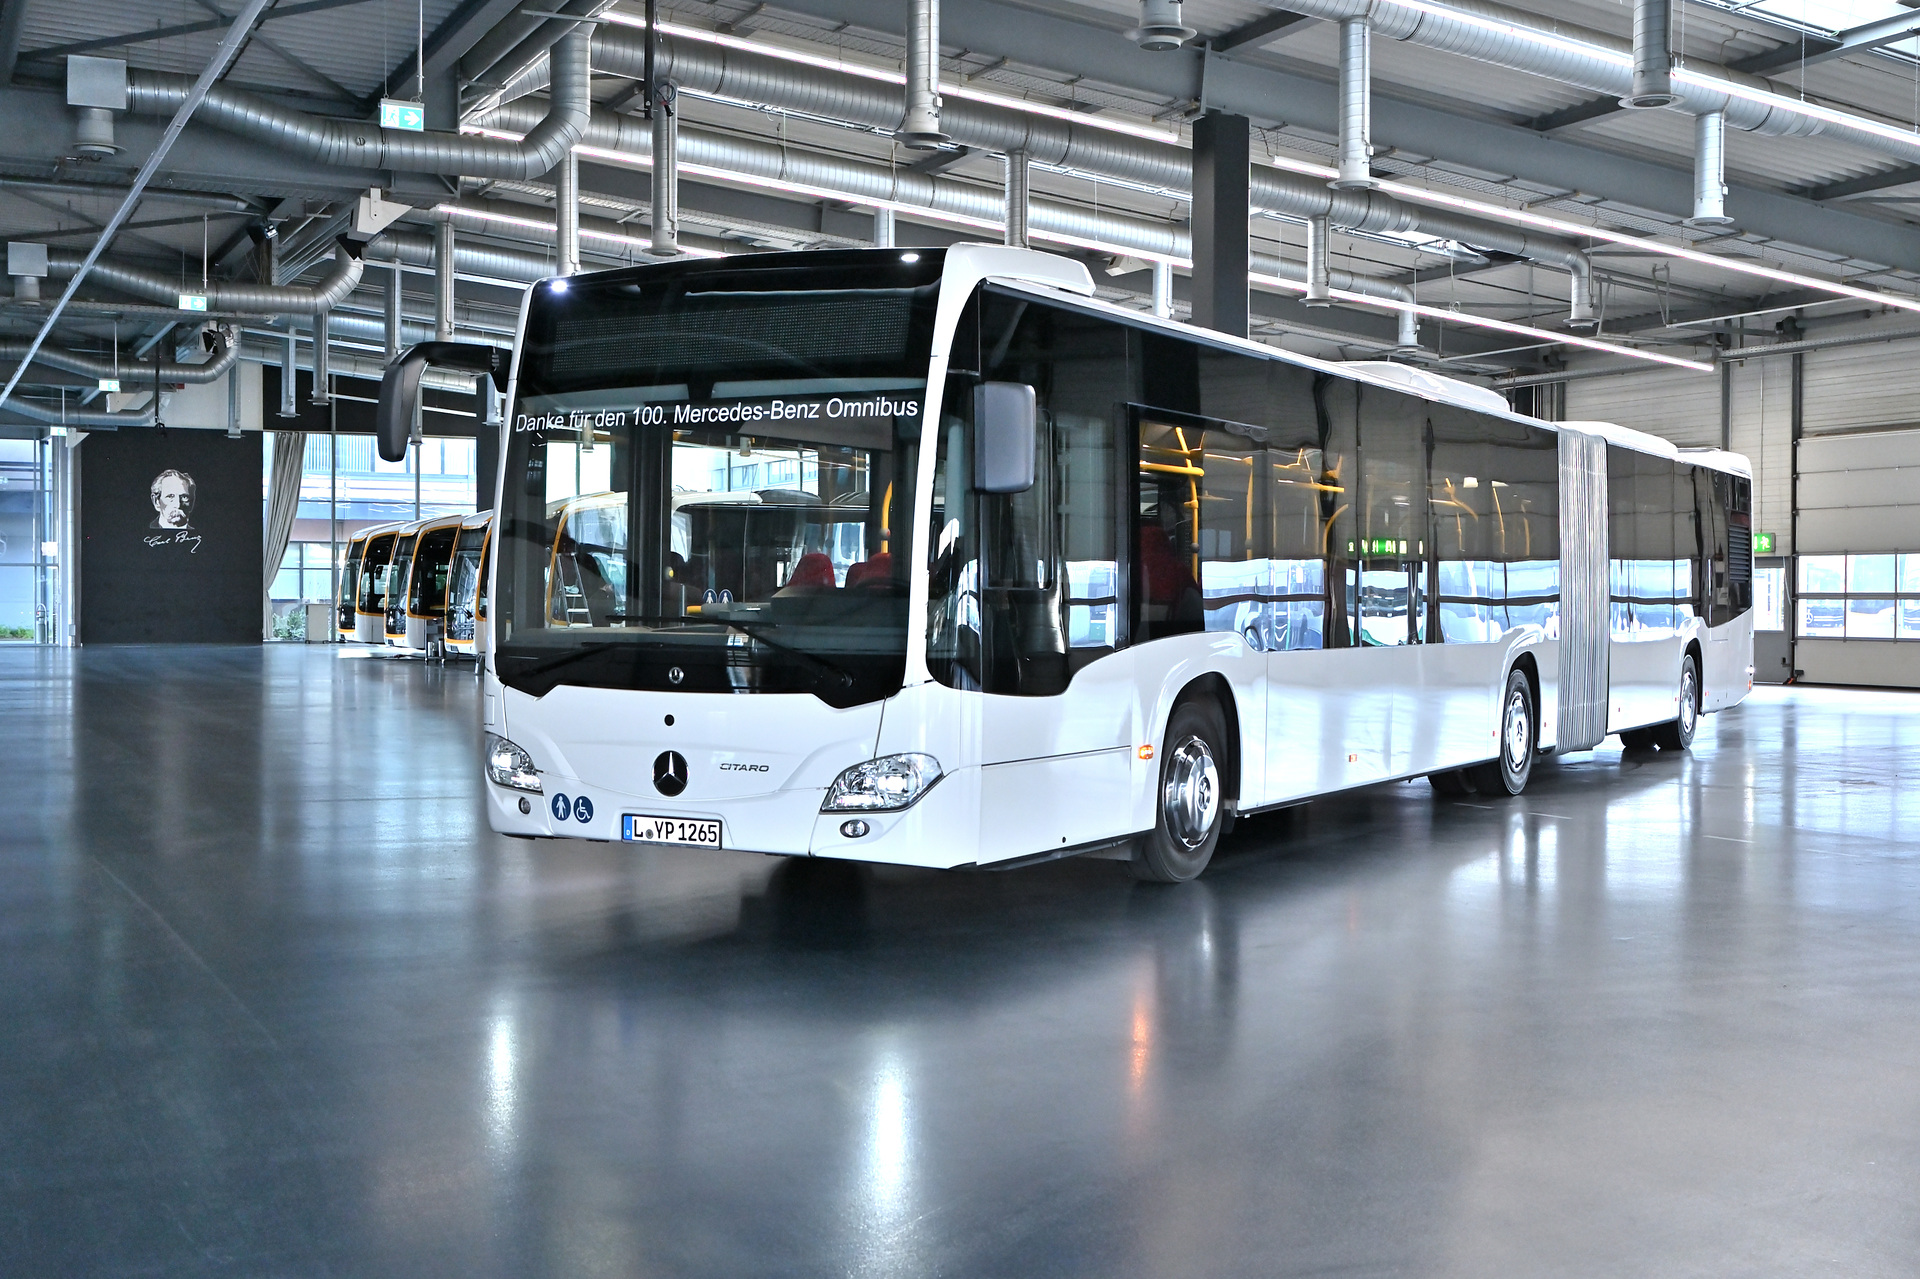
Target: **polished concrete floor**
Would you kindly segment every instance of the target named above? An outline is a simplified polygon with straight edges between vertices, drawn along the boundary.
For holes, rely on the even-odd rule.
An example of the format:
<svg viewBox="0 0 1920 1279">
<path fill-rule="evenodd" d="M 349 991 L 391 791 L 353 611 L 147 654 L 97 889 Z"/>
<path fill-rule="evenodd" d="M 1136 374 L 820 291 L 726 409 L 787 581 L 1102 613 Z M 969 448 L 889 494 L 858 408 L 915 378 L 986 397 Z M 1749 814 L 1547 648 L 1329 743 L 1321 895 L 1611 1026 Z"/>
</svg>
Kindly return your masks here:
<svg viewBox="0 0 1920 1279">
<path fill-rule="evenodd" d="M 1422 783 L 1381 787 L 1242 825 L 1203 881 L 1176 889 L 1135 886 L 1113 862 L 1071 862 L 1014 873 L 939 874 L 493 838 L 479 809 L 474 681 L 464 670 L 280 647 L 0 652 L 0 1275 L 467 1276 L 1913 1276 L 1920 1257 L 1920 696 L 1774 689 L 1707 723 L 1693 756 L 1597 754 L 1541 770 L 1523 800 L 1441 804 Z"/>
</svg>

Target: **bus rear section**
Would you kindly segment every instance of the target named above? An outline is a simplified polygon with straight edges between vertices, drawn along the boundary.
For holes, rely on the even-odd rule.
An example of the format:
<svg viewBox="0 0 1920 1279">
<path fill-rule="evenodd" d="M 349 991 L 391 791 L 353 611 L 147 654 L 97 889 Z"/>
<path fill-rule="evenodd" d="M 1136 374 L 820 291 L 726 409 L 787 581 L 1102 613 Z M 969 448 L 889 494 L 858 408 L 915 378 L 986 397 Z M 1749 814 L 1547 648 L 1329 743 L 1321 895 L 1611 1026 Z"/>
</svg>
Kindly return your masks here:
<svg viewBox="0 0 1920 1279">
<path fill-rule="evenodd" d="M 1586 519 L 1564 462 L 1570 449 L 1604 472 L 1605 452 L 1509 411 L 1490 393 L 1400 372 L 1328 365 L 1095 303 L 1080 268 L 1025 251 L 962 245 L 943 252 L 816 254 L 617 271 L 533 294 L 506 436 L 485 718 L 490 821 L 500 831 L 955 867 L 1108 852 L 1154 880 L 1191 879 L 1235 816 L 1392 778 L 1433 776 L 1439 788 L 1517 792 L 1540 752 L 1592 746 L 1595 718 L 1563 715 L 1562 689 L 1604 700 L 1611 608 L 1605 514 Z M 1723 663 L 1700 661 L 1700 708 L 1738 700 Z M 1672 447 L 1615 431 L 1629 453 Z M 1684 652 L 1662 676 L 1680 696 Z"/>
</svg>

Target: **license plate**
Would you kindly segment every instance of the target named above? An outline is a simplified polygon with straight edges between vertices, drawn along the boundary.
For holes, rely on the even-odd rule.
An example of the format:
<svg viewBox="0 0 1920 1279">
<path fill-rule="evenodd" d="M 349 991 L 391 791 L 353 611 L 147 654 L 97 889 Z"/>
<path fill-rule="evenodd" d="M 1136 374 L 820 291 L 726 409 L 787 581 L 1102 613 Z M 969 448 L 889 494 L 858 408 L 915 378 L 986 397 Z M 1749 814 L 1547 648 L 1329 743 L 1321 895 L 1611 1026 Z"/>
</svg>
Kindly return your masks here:
<svg viewBox="0 0 1920 1279">
<path fill-rule="evenodd" d="M 721 848 L 721 824 L 720 820 L 675 818 L 662 816 L 623 815 L 623 837 L 626 841 L 691 845 L 715 848 Z"/>
</svg>

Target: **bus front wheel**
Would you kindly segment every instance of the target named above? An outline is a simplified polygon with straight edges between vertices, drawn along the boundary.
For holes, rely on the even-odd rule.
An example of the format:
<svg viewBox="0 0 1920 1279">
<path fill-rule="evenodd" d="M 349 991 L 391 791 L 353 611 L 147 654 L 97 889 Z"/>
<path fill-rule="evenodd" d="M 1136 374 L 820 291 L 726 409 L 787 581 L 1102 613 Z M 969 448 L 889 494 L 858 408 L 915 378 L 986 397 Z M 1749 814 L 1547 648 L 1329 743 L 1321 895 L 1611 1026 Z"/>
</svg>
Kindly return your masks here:
<svg viewBox="0 0 1920 1279">
<path fill-rule="evenodd" d="M 1536 715 L 1531 683 L 1523 671 L 1517 668 L 1509 672 L 1502 700 L 1502 716 L 1499 731 L 1501 754 L 1496 760 L 1466 770 L 1477 792 L 1485 795 L 1518 795 L 1523 791 L 1530 777 L 1538 734 Z"/>
<path fill-rule="evenodd" d="M 1691 653 L 1684 657 L 1680 680 L 1676 720 L 1653 726 L 1650 731 L 1653 743 L 1663 750 L 1682 751 L 1689 749 L 1696 732 L 1699 714 L 1699 681 L 1697 661 Z"/>
<path fill-rule="evenodd" d="M 1135 877 L 1152 882 L 1177 883 L 1195 878 L 1207 867 L 1222 833 L 1225 803 L 1223 759 L 1226 738 L 1224 716 L 1217 705 L 1208 700 L 1196 700 L 1179 704 L 1171 714 L 1160 756 L 1154 829 L 1139 840 L 1130 865 Z"/>
</svg>

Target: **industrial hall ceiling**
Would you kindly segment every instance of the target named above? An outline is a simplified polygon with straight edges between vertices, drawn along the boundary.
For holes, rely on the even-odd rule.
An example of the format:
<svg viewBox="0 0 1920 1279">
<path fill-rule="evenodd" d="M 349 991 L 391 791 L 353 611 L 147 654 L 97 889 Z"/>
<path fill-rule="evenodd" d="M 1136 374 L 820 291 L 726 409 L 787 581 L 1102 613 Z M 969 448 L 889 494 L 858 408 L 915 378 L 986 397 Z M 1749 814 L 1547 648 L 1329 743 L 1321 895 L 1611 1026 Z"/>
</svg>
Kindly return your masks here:
<svg viewBox="0 0 1920 1279">
<path fill-rule="evenodd" d="M 1593 0 L 1187 0 L 942 0 L 938 7 L 943 140 L 928 148 L 901 142 L 909 5 L 900 0 L 656 3 L 658 71 L 677 130 L 681 252 L 730 254 L 871 244 L 888 216 L 899 245 L 1001 239 L 1009 150 L 1028 161 L 1031 244 L 1085 260 L 1109 301 L 1149 309 L 1156 263 L 1173 263 L 1172 314 L 1185 314 L 1189 195 L 1183 152 L 1204 113 L 1245 115 L 1252 123 L 1252 336 L 1332 359 L 1394 358 L 1493 383 L 1585 360 L 1650 361 L 1710 371 L 1720 351 L 1776 333 L 1782 317 L 1920 311 L 1920 12 L 1890 0 L 1675 0 L 1670 11 L 1671 91 L 1664 106 L 1635 80 L 1634 5 Z M 378 128 L 383 103 L 420 104 L 425 134 L 493 156 L 555 136 L 572 47 L 590 44 L 589 117 L 578 135 L 579 252 L 586 270 L 653 260 L 647 4 L 634 0 L 276 0 L 263 13 L 0 412 L 0 422 L 47 423 L 48 413 L 138 406 L 99 388 L 98 363 L 172 377 L 186 365 L 230 357 L 275 362 L 323 329 L 335 371 L 372 373 L 393 347 L 451 329 L 468 338 L 508 342 L 526 283 L 558 268 L 554 174 L 492 161 L 412 160 Z M 0 0 L 0 74 L 6 79 L 0 203 L 14 281 L 0 330 L 8 376 L 242 9 L 239 0 Z M 1363 181 L 1344 183 L 1342 107 L 1364 115 Z M 1307 305 L 1309 234 L 1333 274 L 1332 305 Z M 453 303 L 436 295 L 434 265 L 452 230 Z M 403 280 L 399 337 L 386 333 L 389 280 Z"/>
</svg>

